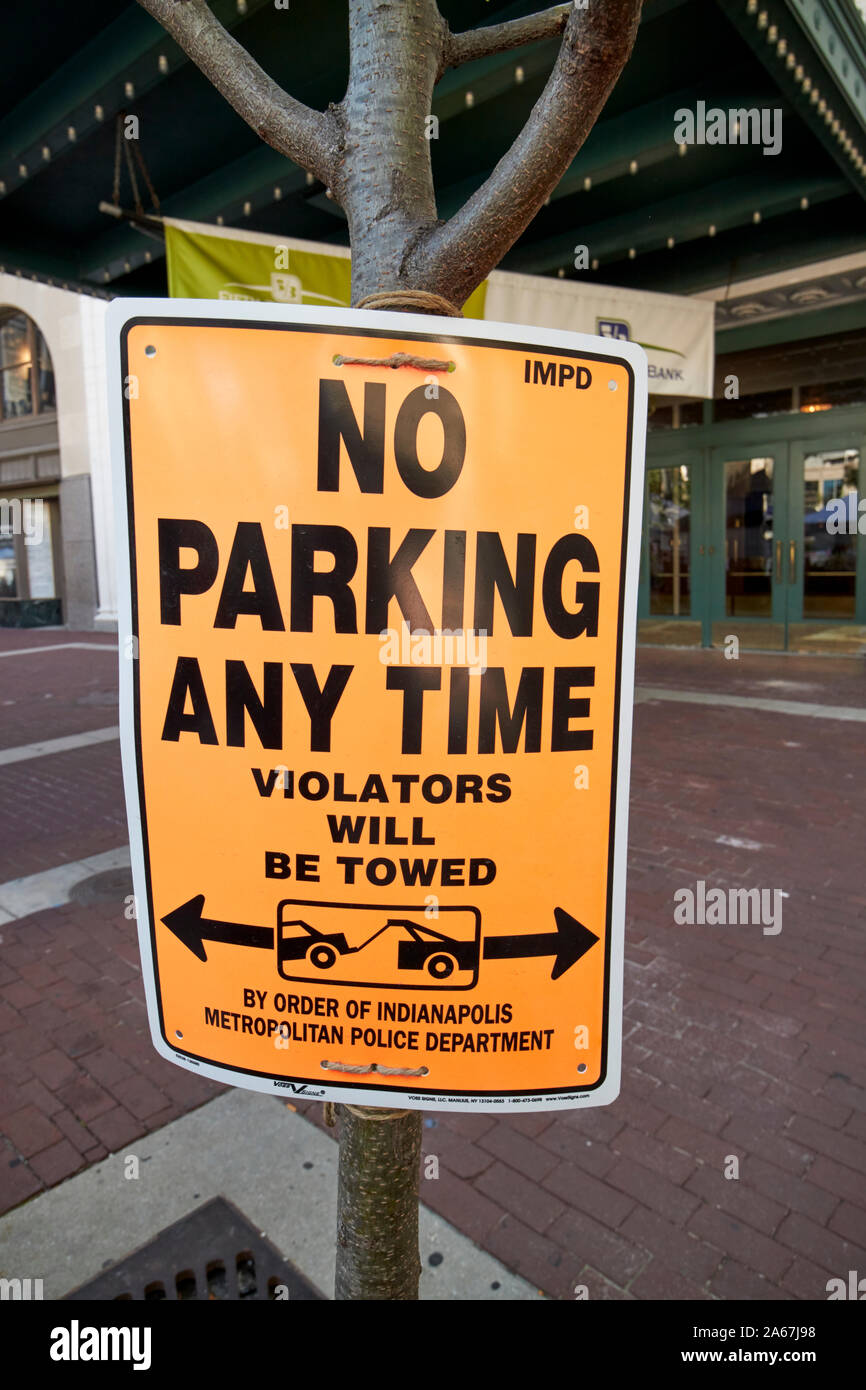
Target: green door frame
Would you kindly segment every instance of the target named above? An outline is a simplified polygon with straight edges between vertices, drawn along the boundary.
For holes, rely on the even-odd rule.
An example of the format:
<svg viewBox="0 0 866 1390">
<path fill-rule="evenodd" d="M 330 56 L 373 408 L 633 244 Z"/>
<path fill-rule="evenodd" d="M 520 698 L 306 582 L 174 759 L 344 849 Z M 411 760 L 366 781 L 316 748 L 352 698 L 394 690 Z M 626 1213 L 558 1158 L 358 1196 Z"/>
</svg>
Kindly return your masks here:
<svg viewBox="0 0 866 1390">
<path fill-rule="evenodd" d="M 691 532 L 692 618 L 702 620 L 702 645 L 711 647 L 713 592 L 724 595 L 724 494 L 713 487 L 713 459 L 721 457 L 715 450 L 722 450 L 730 459 L 772 455 L 775 448 L 787 485 L 777 501 L 785 515 L 778 518 L 787 543 L 790 526 L 796 522 L 798 591 L 802 595 L 802 463 L 806 453 L 839 447 L 856 448 L 860 451 L 859 497 L 866 497 L 866 407 L 841 407 L 815 415 L 797 412 L 768 417 L 719 422 L 711 421 L 712 402 L 704 402 L 704 423 L 684 428 L 650 431 L 647 441 L 646 469 L 688 464 L 691 470 L 693 518 Z M 866 624 L 866 538 L 858 537 L 856 618 L 835 620 L 844 624 Z M 644 528 L 638 611 L 639 618 L 649 618 L 647 509 L 645 491 Z M 783 535 L 776 523 L 774 490 L 774 539 Z M 783 554 L 785 579 L 788 574 L 788 553 L 786 547 Z M 803 598 L 799 597 L 796 612 L 801 614 Z M 791 482 L 795 470 L 800 475 Z"/>
<path fill-rule="evenodd" d="M 789 505 L 792 526 L 797 528 L 797 559 L 795 589 L 796 608 L 793 621 L 810 621 L 803 613 L 803 583 L 805 570 L 802 520 L 804 512 L 804 461 L 810 454 L 836 450 L 859 450 L 858 501 L 866 497 L 866 458 L 863 435 L 854 430 L 836 432 L 825 425 L 825 432 L 814 439 L 794 441 L 791 446 Z M 827 625 L 849 622 L 866 625 L 866 522 L 861 513 L 861 522 L 856 539 L 855 615 L 849 619 L 821 619 Z M 822 424 L 830 417 L 825 414 Z"/>
<path fill-rule="evenodd" d="M 662 617 L 672 623 L 702 621 L 707 599 L 704 535 L 706 529 L 703 455 L 701 450 L 686 449 L 668 454 L 658 459 L 647 457 L 647 474 L 644 479 L 643 524 L 638 599 L 638 618 Z M 654 615 L 650 613 L 649 516 L 649 471 L 655 468 L 678 468 L 685 466 L 689 469 L 690 499 L 690 551 L 689 556 L 690 612 L 677 616 L 669 615 Z"/>
<path fill-rule="evenodd" d="M 730 624 L 769 629 L 770 623 L 782 629 L 783 645 L 787 646 L 787 623 L 788 619 L 786 574 L 788 526 L 788 446 L 782 439 L 763 441 L 759 450 L 752 448 L 741 449 L 732 444 L 719 445 L 710 450 L 710 465 L 708 471 L 709 523 L 712 553 L 709 571 L 709 610 L 710 646 L 714 625 L 728 620 L 726 596 L 727 544 L 727 524 L 726 463 L 766 457 L 773 459 L 773 549 L 771 553 L 771 613 L 766 616 L 752 617 L 730 616 Z M 780 553 L 782 561 L 780 570 L 777 557 Z"/>
</svg>

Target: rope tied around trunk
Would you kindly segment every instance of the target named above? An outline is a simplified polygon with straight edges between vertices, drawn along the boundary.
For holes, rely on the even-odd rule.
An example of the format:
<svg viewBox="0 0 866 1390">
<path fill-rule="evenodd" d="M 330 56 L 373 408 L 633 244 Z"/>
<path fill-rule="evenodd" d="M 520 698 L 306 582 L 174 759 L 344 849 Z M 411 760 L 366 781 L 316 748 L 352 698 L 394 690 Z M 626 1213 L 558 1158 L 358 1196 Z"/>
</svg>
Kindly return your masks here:
<svg viewBox="0 0 866 1390">
<path fill-rule="evenodd" d="M 402 312 L 416 312 L 453 317 L 462 317 L 462 311 L 447 299 L 437 294 L 421 290 L 402 289 L 398 290 L 377 292 L 364 297 L 353 307 Z M 454 361 L 423 357 L 399 351 L 386 358 L 359 357 L 336 354 L 333 359 L 334 365 L 358 365 L 393 368 L 407 367 L 428 372 L 452 372 L 457 369 Z"/>
<path fill-rule="evenodd" d="M 443 296 L 423 290 L 403 289 L 375 292 L 364 297 L 353 307 L 383 310 L 391 309 L 400 312 L 416 312 L 454 317 L 462 317 L 462 310 Z"/>
<path fill-rule="evenodd" d="M 429 1071 L 428 1067 L 412 1068 L 388 1067 L 377 1063 L 363 1064 L 342 1064 L 338 1062 L 322 1061 L 321 1065 L 324 1070 L 336 1070 L 361 1075 L 373 1073 L 392 1076 L 420 1076 L 427 1075 Z M 410 1113 L 409 1111 L 374 1107 L 356 1107 L 344 1102 L 345 1108 L 361 1119 L 378 1121 L 401 1118 Z M 327 1127 L 333 1127 L 336 1122 L 334 1102 L 324 1102 L 324 1120 Z"/>
</svg>

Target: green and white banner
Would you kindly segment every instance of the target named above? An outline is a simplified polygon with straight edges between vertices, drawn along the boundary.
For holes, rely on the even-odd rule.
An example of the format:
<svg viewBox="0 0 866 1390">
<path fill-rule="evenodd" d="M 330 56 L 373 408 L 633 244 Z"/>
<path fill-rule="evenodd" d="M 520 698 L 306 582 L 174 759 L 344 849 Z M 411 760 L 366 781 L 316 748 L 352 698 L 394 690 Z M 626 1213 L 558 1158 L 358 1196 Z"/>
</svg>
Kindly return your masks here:
<svg viewBox="0 0 866 1390">
<path fill-rule="evenodd" d="M 350 259 L 348 249 L 206 224 L 165 219 L 169 297 L 344 306 L 350 306 Z"/>
<path fill-rule="evenodd" d="M 223 300 L 262 301 L 291 304 L 350 306 L 350 254 L 347 248 L 194 222 L 164 219 L 170 298 L 210 298 Z M 464 307 L 465 318 L 483 318 L 486 283 L 472 294 Z"/>
<path fill-rule="evenodd" d="M 714 304 L 698 298 L 669 295 L 556 278 L 495 271 L 463 305 L 464 317 L 567 330 L 638 343 L 647 352 L 650 393 L 684 398 L 713 397 L 714 350 Z M 348 307 L 350 303 L 350 254 L 347 248 L 194 222 L 165 219 L 169 296 Z"/>
</svg>

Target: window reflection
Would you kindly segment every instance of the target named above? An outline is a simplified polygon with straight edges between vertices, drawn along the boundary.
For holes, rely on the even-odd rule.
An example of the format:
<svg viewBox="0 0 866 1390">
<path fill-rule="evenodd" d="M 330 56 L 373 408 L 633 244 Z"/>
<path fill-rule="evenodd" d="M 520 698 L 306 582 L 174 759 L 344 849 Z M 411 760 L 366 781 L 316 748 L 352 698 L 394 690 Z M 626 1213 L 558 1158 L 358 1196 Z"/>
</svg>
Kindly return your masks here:
<svg viewBox="0 0 866 1390">
<path fill-rule="evenodd" d="M 773 478 L 774 460 L 770 458 L 754 458 L 727 462 L 725 468 L 726 507 L 726 613 L 730 616 L 770 616 L 772 609 L 773 524 Z"/>
<path fill-rule="evenodd" d="M 650 578 L 650 613 L 670 616 L 689 615 L 691 609 L 690 560 L 691 495 L 689 469 L 684 466 L 648 469 L 649 503 L 648 535 Z"/>
<path fill-rule="evenodd" d="M 851 449 L 816 453 L 806 457 L 804 464 L 803 577 L 803 617 L 839 618 L 854 617 L 855 611 L 856 552 L 857 548 L 859 452 Z"/>
<path fill-rule="evenodd" d="M 50 355 L 43 336 L 36 325 L 27 315 L 12 309 L 0 309 L 0 421 L 8 421 L 56 409 L 54 375 Z"/>
<path fill-rule="evenodd" d="M 0 599 L 14 598 L 18 596 L 15 547 L 14 540 L 10 535 L 0 532 Z"/>
</svg>

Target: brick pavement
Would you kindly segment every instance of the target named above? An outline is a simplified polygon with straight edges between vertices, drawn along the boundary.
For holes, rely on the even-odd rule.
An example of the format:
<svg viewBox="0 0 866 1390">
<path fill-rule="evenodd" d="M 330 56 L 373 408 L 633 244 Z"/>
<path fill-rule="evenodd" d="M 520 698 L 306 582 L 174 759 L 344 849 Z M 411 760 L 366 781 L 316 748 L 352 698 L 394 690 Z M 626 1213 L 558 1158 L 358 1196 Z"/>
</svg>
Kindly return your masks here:
<svg viewBox="0 0 866 1390">
<path fill-rule="evenodd" d="M 426 1116 L 425 1151 L 439 1158 L 439 1178 L 422 1181 L 422 1200 L 555 1299 L 570 1298 L 581 1283 L 595 1299 L 823 1299 L 828 1278 L 866 1269 L 866 1059 L 863 847 L 866 816 L 864 725 L 660 701 L 636 707 L 630 837 L 623 1093 L 612 1107 L 566 1114 Z M 85 908 L 75 903 L 0 927 L 0 1209 L 7 1209 L 206 1100 L 221 1089 L 158 1059 L 147 1039 L 134 933 L 117 897 Z M 866 704 L 863 661 L 751 656 L 727 663 L 720 652 L 639 652 L 638 678 L 646 684 L 857 706 Z M 58 795 L 48 843 L 40 809 L 19 801 L 16 853 L 34 855 L 40 843 L 52 864 L 99 850 L 107 816 L 123 825 L 118 761 L 112 745 L 48 759 Z M 766 936 L 759 926 L 678 926 L 673 919 L 674 892 L 702 878 L 712 887 L 783 889 L 783 931 Z M 61 692 L 77 689 L 64 664 L 77 653 L 23 658 L 50 662 L 51 718 L 25 739 L 66 733 Z M 0 701 L 14 676 L 0 660 Z M 732 1156 L 740 1161 L 737 1181 L 723 1176 Z M 7 768 L 21 779 L 38 763 Z"/>
<path fill-rule="evenodd" d="M 68 633 L 64 630 L 20 630 L 0 629 L 0 750 L 110 726 L 118 722 L 117 682 L 117 636 L 88 633 Z M 33 648 L 32 654 L 25 657 L 4 654 Z M 86 648 L 68 648 L 67 643 L 87 643 Z M 41 648 L 61 646 L 56 654 Z"/>
<path fill-rule="evenodd" d="M 119 745 L 113 741 L 0 767 L 0 883 L 125 844 L 127 836 L 123 798 L 118 793 L 121 778 Z M 0 630 L 0 750 L 114 726 L 118 721 L 116 635 L 35 630 Z M 2 654 L 33 648 L 33 654 L 24 657 Z M 67 647 L 67 643 L 87 643 L 86 648 Z M 40 648 L 59 646 L 57 654 Z"/>
</svg>

